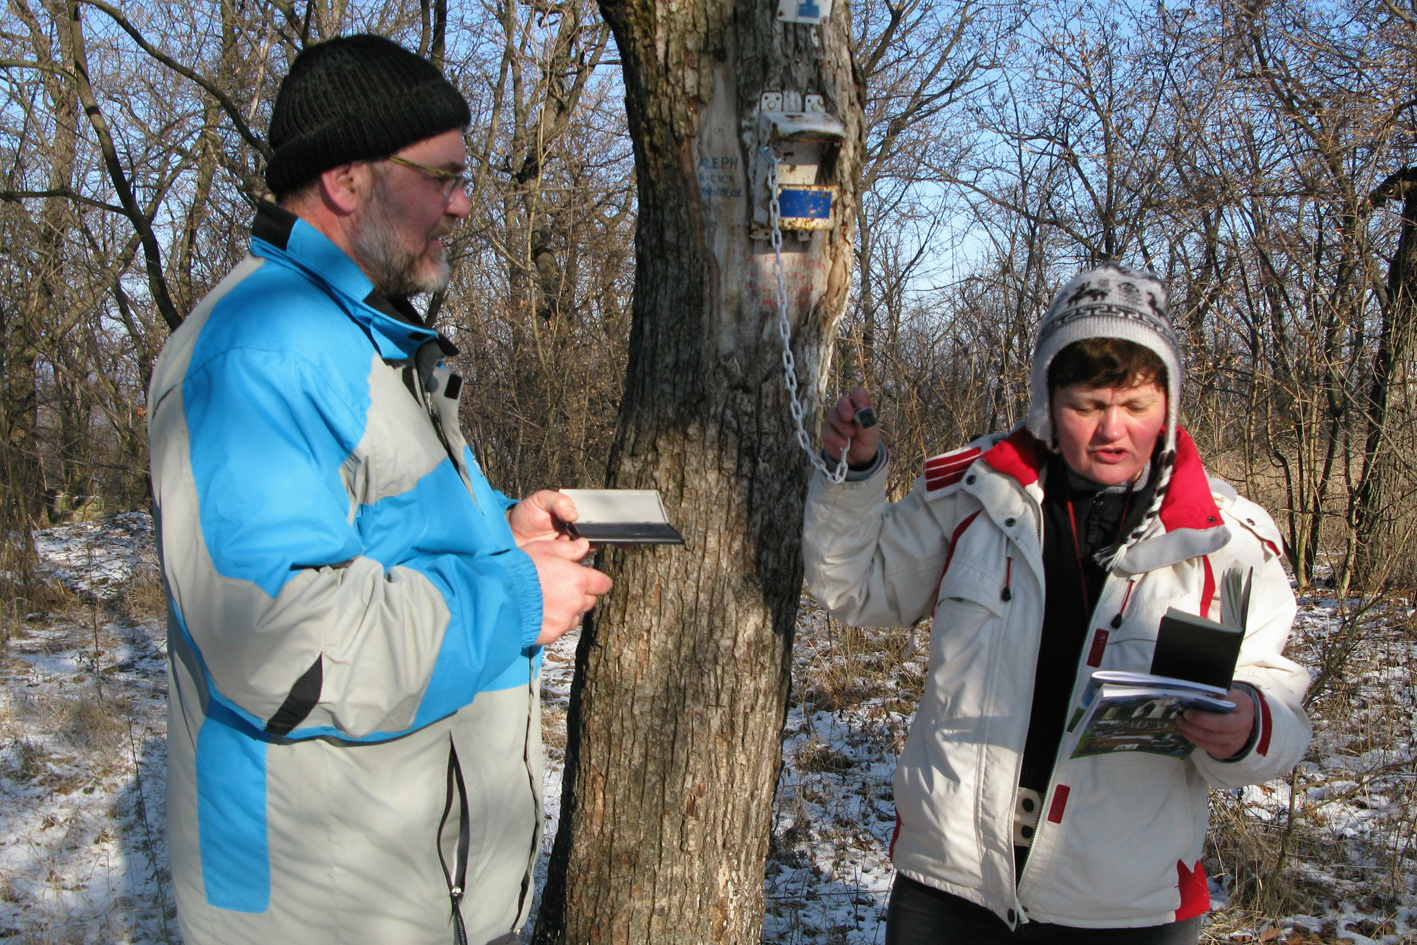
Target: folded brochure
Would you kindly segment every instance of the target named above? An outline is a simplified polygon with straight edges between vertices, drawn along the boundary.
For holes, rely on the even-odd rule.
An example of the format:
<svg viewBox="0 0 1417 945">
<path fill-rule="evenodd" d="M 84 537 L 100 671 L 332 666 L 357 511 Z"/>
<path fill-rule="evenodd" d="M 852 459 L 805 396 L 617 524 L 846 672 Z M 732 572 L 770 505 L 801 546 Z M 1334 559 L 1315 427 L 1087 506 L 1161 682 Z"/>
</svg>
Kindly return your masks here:
<svg viewBox="0 0 1417 945">
<path fill-rule="evenodd" d="M 1151 674 L 1114 671 L 1095 671 L 1090 678 L 1068 730 L 1082 729 L 1070 757 L 1120 752 L 1141 752 L 1181 758 L 1188 755 L 1195 746 L 1179 732 L 1178 723 L 1180 714 L 1191 708 L 1227 713 L 1235 708 L 1225 689 Z"/>
<path fill-rule="evenodd" d="M 579 518 L 573 523 L 569 523 L 566 530 L 574 536 L 586 538 L 592 545 L 684 544 L 684 538 L 670 522 L 657 490 L 613 490 L 561 489 L 562 493 L 570 497 L 575 504 Z"/>
</svg>

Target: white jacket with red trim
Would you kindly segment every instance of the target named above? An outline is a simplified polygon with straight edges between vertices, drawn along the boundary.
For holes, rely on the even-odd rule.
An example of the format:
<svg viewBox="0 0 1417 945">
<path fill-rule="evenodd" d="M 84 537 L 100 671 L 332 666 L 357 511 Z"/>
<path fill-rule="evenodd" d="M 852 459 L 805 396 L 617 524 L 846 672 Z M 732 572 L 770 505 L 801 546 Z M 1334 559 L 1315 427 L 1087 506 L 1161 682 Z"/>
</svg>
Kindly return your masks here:
<svg viewBox="0 0 1417 945">
<path fill-rule="evenodd" d="M 910 878 L 990 908 L 1011 926 L 1029 920 L 1092 928 L 1152 926 L 1190 918 L 1209 909 L 1208 887 L 1200 863 L 1208 818 L 1207 786 L 1231 788 L 1282 776 L 1302 757 L 1311 732 L 1300 702 L 1310 680 L 1305 670 L 1282 655 L 1297 607 L 1280 556 L 1281 538 L 1269 515 L 1219 480 L 1209 480 L 1189 436 L 1178 430 L 1176 469 L 1158 516 L 1108 575 L 1078 667 L 1058 667 L 1057 672 L 1075 672 L 1074 706 L 1093 669 L 1148 671 L 1160 618 L 1169 606 L 1218 618 L 1215 578 L 1236 561 L 1255 570 L 1248 623 L 1235 678 L 1257 693 L 1256 732 L 1247 751 L 1236 760 L 1218 761 L 1199 749 L 1184 759 L 1137 753 L 1068 758 L 1077 732 L 1065 734 L 1026 869 L 1015 883 L 1013 837 L 1015 794 L 1028 725 L 1043 613 L 1040 470 L 1047 455 L 1023 429 L 930 460 L 909 496 L 894 504 L 887 502 L 885 464 L 866 480 L 835 485 L 817 473 L 807 499 L 804 544 L 808 587 L 835 617 L 856 626 L 910 625 L 934 614 L 926 687 L 894 778 L 898 823 L 892 854 L 895 867 Z"/>
</svg>

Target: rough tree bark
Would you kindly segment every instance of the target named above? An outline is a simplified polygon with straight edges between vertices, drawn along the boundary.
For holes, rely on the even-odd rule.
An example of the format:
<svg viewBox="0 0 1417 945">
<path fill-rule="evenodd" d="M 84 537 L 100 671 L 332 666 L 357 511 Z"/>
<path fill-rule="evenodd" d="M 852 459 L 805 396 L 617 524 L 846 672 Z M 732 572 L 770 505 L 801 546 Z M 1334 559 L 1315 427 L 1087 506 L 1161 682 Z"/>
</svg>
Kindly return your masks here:
<svg viewBox="0 0 1417 945">
<path fill-rule="evenodd" d="M 1417 326 L 1417 168 L 1406 167 L 1388 177 L 1370 196 L 1369 201 L 1376 210 L 1392 199 L 1403 200 L 1398 245 L 1389 265 L 1386 297 L 1364 410 L 1367 424 L 1359 482 L 1351 497 L 1353 529 L 1357 546 L 1351 576 L 1360 588 L 1380 583 L 1389 566 L 1387 559 L 1399 550 L 1383 539 L 1390 528 L 1386 480 L 1393 466 L 1393 400 L 1400 394 L 1394 389 L 1400 381 Z"/>
<path fill-rule="evenodd" d="M 756 154 L 763 92 L 783 92 L 785 110 L 815 94 L 846 127 L 840 149 L 822 166 L 836 185 L 837 226 L 800 242 L 789 232 L 784 253 L 793 346 L 809 418 L 815 413 L 834 330 L 848 297 L 860 154 L 862 90 L 851 59 L 849 13 L 842 0 L 820 26 L 778 22 L 776 4 L 752 0 L 600 0 L 621 54 L 638 178 L 637 267 L 627 382 L 608 470 L 610 486 L 659 489 L 688 547 L 612 552 L 602 558 L 616 585 L 583 630 L 570 709 L 562 818 L 537 931 L 539 943 L 757 943 L 763 919 L 763 875 L 788 688 L 790 647 L 801 587 L 800 523 L 808 466 L 796 442 L 784 382 L 771 243 L 751 237 Z"/>
</svg>

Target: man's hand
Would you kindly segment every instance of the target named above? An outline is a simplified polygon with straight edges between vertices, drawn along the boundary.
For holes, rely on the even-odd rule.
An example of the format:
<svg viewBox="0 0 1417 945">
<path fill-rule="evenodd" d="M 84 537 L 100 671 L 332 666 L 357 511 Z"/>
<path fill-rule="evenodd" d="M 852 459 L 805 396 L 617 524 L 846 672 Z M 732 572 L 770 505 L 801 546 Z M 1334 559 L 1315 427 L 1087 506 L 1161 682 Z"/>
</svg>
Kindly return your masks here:
<svg viewBox="0 0 1417 945">
<path fill-rule="evenodd" d="M 538 490 L 512 507 L 507 514 L 509 524 L 518 547 L 523 547 L 530 542 L 548 540 L 570 540 L 563 525 L 577 520 L 578 514 L 571 499 L 557 490 Z"/>
<path fill-rule="evenodd" d="M 834 407 L 830 407 L 825 411 L 820 437 L 824 452 L 834 461 L 839 459 L 849 436 L 850 440 L 848 463 L 855 466 L 862 466 L 870 463 L 875 459 L 880 443 L 880 429 L 878 425 L 862 427 L 855 419 L 857 412 L 872 405 L 871 398 L 865 387 L 857 386 L 849 397 L 844 397 Z"/>
<path fill-rule="evenodd" d="M 578 563 L 590 553 L 589 543 L 583 539 L 570 539 L 564 536 L 557 540 L 533 540 L 522 545 L 522 549 L 535 563 L 543 597 L 543 622 L 537 645 L 547 645 L 577 625 L 581 616 L 595 605 L 597 598 L 611 588 L 612 582 L 604 573 Z"/>
<path fill-rule="evenodd" d="M 1252 694 L 1246 689 L 1231 688 L 1226 697 L 1237 706 L 1230 713 L 1219 713 L 1193 709 L 1187 710 L 1182 716 L 1179 727 L 1181 732 L 1186 738 L 1218 760 L 1228 759 L 1236 754 L 1247 742 L 1253 727 L 1256 708 Z"/>
</svg>

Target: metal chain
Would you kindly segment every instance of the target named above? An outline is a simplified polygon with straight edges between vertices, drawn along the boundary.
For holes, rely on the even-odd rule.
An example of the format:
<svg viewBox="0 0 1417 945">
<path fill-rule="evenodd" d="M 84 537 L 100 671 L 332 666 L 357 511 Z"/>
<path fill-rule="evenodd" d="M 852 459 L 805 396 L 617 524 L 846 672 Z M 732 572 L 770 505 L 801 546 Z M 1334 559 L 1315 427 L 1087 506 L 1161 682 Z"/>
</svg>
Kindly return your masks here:
<svg viewBox="0 0 1417 945">
<path fill-rule="evenodd" d="M 795 374 L 795 360 L 790 344 L 791 335 L 782 256 L 782 233 L 780 227 L 780 204 L 778 192 L 777 155 L 771 146 L 763 145 L 763 155 L 769 169 L 770 221 L 770 239 L 774 254 L 774 267 L 779 334 L 783 343 L 782 361 L 784 369 L 785 383 L 790 399 L 790 407 L 798 443 L 807 454 L 812 465 L 836 485 L 845 481 L 848 467 L 848 454 L 851 443 L 849 436 L 834 471 L 827 467 L 819 451 L 814 449 L 804 425 L 804 408 L 798 397 L 798 384 Z"/>
</svg>

